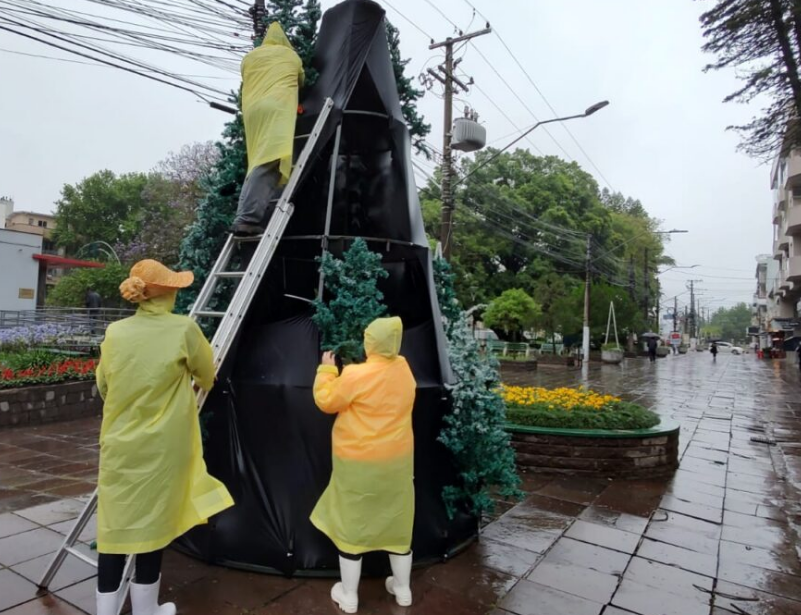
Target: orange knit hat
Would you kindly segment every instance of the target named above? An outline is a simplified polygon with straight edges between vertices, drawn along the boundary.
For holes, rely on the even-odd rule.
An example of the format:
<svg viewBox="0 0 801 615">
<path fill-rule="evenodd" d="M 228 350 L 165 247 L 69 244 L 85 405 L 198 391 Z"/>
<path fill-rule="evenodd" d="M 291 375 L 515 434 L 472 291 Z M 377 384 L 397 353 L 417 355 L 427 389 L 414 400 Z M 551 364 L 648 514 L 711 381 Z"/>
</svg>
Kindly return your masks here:
<svg viewBox="0 0 801 615">
<path fill-rule="evenodd" d="M 174 272 L 156 260 L 147 259 L 138 262 L 132 267 L 129 278 L 120 285 L 120 291 L 123 298 L 130 302 L 137 303 L 172 291 L 190 286 L 194 280 L 194 274 L 190 272 Z"/>
</svg>

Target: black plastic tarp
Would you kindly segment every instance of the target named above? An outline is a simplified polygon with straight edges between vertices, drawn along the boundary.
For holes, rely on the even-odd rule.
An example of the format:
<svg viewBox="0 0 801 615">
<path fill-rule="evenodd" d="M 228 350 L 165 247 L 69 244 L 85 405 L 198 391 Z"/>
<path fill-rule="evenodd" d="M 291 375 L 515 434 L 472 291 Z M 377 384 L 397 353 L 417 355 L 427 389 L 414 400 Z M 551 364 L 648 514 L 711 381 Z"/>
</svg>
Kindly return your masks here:
<svg viewBox="0 0 801 615">
<path fill-rule="evenodd" d="M 216 387 L 205 406 L 212 412 L 204 454 L 211 473 L 226 483 L 237 505 L 185 536 L 178 544 L 190 553 L 219 564 L 291 574 L 329 573 L 338 569 L 337 553 L 331 541 L 310 524 L 309 515 L 328 482 L 331 470 L 331 430 L 334 418 L 319 411 L 313 401 L 312 386 L 320 354 L 319 332 L 310 318 L 319 283 L 319 270 L 316 261 L 325 247 L 339 257 L 358 236 L 366 239 L 371 249 L 382 254 L 388 278 L 379 282 L 390 314 L 402 317 L 405 330 L 402 352 L 410 364 L 418 385 L 414 411 L 416 508 L 413 547 L 417 563 L 445 558 L 475 537 L 477 520 L 464 512 L 449 519 L 442 498 L 442 488 L 456 480 L 451 456 L 438 439 L 444 417 L 450 410 L 445 385 L 451 378 L 432 275 L 431 260 L 412 174 L 410 138 L 401 111 L 387 44 L 383 8 L 368 0 L 348 0 L 325 13 L 313 61 L 320 78 L 302 102 L 306 111 L 296 133 L 306 135 L 328 96 L 335 101 L 334 112 L 294 201 L 296 208 Z M 372 554 L 365 561 L 365 573 L 384 573 L 387 558 Z M 332 185 L 330 229 L 325 229 Z"/>
</svg>

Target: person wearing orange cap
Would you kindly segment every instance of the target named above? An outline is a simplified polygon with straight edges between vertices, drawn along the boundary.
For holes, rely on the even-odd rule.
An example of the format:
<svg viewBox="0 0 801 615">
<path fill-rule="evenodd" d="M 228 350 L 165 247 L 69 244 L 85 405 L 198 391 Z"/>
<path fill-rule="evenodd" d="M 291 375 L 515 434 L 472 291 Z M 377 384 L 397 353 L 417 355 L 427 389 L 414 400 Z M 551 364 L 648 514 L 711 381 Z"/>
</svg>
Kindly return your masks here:
<svg viewBox="0 0 801 615">
<path fill-rule="evenodd" d="M 193 284 L 192 272 L 174 272 L 153 259 L 136 263 L 119 289 L 124 299 L 139 305 L 136 315 L 110 325 L 101 346 L 101 359 L 96 373 L 97 385 L 104 402 L 100 441 L 97 528 L 98 568 L 97 615 L 116 615 L 121 595 L 120 588 L 126 555 L 136 554 L 135 580 L 130 590 L 133 615 L 176 615 L 175 604 L 158 605 L 162 550 L 176 538 L 234 504 L 225 486 L 208 474 L 203 458 L 197 403 L 192 383 L 208 392 L 216 379 L 211 347 L 196 323 L 187 317 L 172 314 L 178 290 Z"/>
<path fill-rule="evenodd" d="M 345 613 L 356 613 L 358 609 L 358 589 L 361 572 L 361 555 L 368 552 L 383 551 L 389 553 L 392 576 L 386 579 L 386 588 L 400 606 L 411 606 L 410 578 L 412 563 L 411 545 L 414 516 L 414 440 L 412 428 L 412 413 L 415 397 L 416 383 L 408 363 L 400 354 L 403 327 L 399 317 L 377 319 L 367 327 L 364 335 L 365 363 L 345 367 L 340 376 L 332 353 L 325 353 L 314 383 L 314 400 L 323 412 L 337 415 L 332 434 L 333 471 L 330 482 L 311 515 L 311 522 L 332 540 L 339 551 L 341 579 L 331 590 L 331 598 Z"/>
</svg>

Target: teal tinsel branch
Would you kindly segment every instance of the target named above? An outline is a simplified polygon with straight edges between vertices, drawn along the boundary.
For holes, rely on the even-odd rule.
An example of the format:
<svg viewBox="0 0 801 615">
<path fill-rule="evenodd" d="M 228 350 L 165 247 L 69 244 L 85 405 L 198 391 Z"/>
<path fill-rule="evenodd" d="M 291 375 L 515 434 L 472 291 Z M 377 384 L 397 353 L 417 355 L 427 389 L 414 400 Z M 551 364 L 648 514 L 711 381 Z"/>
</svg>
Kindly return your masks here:
<svg viewBox="0 0 801 615">
<path fill-rule="evenodd" d="M 323 349 L 332 351 L 347 363 L 363 361 L 363 332 L 369 324 L 386 313 L 383 297 L 377 286 L 378 281 L 389 276 L 382 266 L 382 255 L 370 251 L 364 239 L 356 239 L 340 260 L 328 253 L 318 259 L 324 278 L 324 285 L 328 301 L 318 299 L 314 301 L 315 313 L 313 320 L 321 332 Z"/>
<path fill-rule="evenodd" d="M 502 497 L 521 497 L 520 480 L 516 470 L 515 456 L 508 433 L 504 428 L 506 417 L 505 403 L 497 391 L 500 381 L 497 362 L 483 353 L 473 335 L 466 316 L 459 305 L 453 286 L 453 276 L 449 264 L 440 258 L 433 264 L 438 297 L 448 344 L 449 359 L 457 382 L 449 388 L 453 411 L 445 417 L 439 439 L 453 455 L 459 477 L 458 484 L 446 486 L 442 497 L 451 516 L 459 509 L 466 507 L 477 516 L 494 508 L 491 491 L 494 487 Z"/>
</svg>

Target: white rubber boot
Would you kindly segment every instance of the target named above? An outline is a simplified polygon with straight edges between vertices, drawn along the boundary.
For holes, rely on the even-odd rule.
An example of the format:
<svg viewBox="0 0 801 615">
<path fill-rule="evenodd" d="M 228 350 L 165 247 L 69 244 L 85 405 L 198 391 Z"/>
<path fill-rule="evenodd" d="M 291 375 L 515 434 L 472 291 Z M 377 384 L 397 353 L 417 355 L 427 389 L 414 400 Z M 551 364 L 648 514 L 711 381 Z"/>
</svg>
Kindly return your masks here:
<svg viewBox="0 0 801 615">
<path fill-rule="evenodd" d="M 96 592 L 96 611 L 97 615 L 117 615 L 117 610 L 120 591 L 118 589 L 116 592 L 106 593 Z"/>
<path fill-rule="evenodd" d="M 176 615 L 177 609 L 173 603 L 167 603 L 159 606 L 158 601 L 161 576 L 158 581 L 149 585 L 130 583 L 130 593 L 132 608 L 132 615 Z"/>
<path fill-rule="evenodd" d="M 331 598 L 339 607 L 343 612 L 351 614 L 358 612 L 358 590 L 361 573 L 362 562 L 361 558 L 358 560 L 347 559 L 340 556 L 339 560 L 341 575 L 341 582 L 335 584 L 331 591 Z"/>
<path fill-rule="evenodd" d="M 387 590 L 391 595 L 395 596 L 396 602 L 399 606 L 407 607 L 412 605 L 412 594 L 410 586 L 410 580 L 412 565 L 412 553 L 405 555 L 389 554 L 390 563 L 393 575 L 387 578 L 385 585 Z"/>
</svg>

